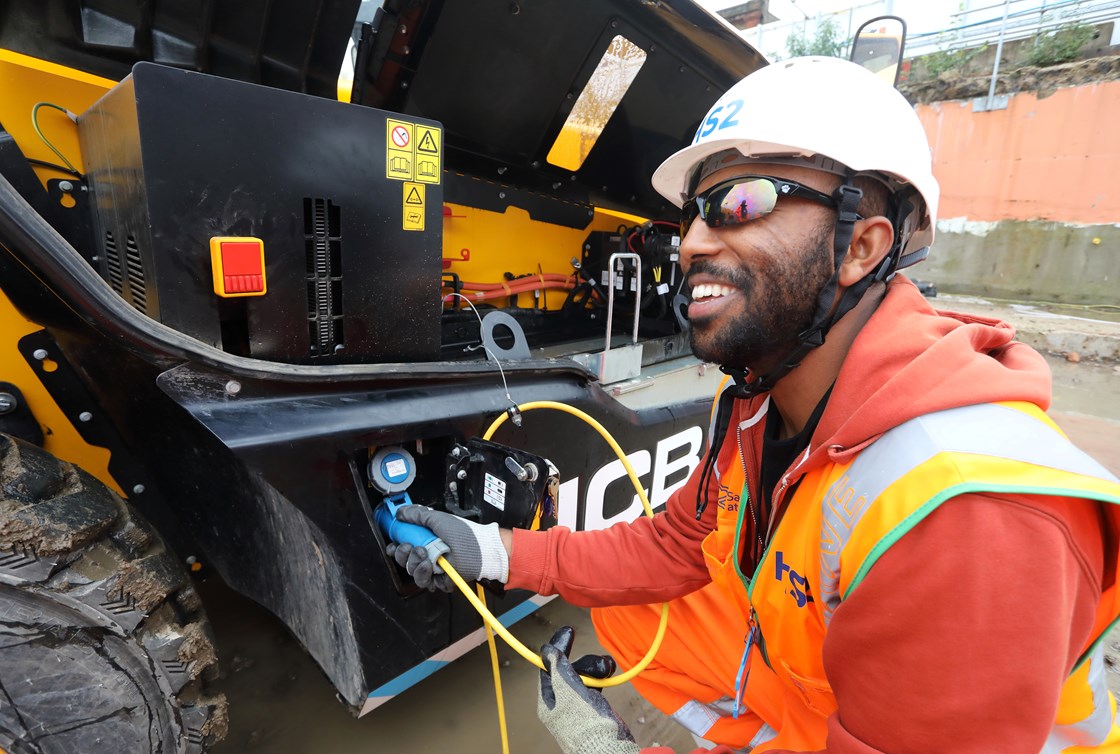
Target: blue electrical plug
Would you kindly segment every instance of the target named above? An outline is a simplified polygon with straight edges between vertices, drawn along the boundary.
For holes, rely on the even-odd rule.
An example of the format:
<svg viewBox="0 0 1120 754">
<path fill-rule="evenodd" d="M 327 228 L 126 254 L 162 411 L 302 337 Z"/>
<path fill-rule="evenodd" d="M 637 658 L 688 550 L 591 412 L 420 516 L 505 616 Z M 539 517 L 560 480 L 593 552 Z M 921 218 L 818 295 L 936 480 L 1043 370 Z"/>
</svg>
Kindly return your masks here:
<svg viewBox="0 0 1120 754">
<path fill-rule="evenodd" d="M 439 557 L 450 552 L 450 548 L 428 528 L 415 524 L 398 520 L 396 516 L 399 508 L 413 503 L 405 492 L 395 496 L 385 498 L 383 504 L 376 509 L 375 518 L 382 531 L 395 543 L 406 543 L 415 547 L 424 547 L 430 561 L 434 564 Z"/>
</svg>

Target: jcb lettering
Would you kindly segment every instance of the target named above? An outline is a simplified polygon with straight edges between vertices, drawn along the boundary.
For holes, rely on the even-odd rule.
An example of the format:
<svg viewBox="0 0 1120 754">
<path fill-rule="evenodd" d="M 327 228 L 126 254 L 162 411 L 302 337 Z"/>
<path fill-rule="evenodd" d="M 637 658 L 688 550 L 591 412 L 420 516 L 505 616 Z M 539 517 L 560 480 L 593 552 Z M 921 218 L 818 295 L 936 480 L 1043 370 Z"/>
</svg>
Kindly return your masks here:
<svg viewBox="0 0 1120 754">
<path fill-rule="evenodd" d="M 652 455 L 649 450 L 638 450 L 627 454 L 628 460 L 641 479 L 652 471 L 651 485 L 645 490 L 654 509 L 662 507 L 674 491 L 684 484 L 699 463 L 704 436 L 702 427 L 693 426 L 658 442 Z M 597 470 L 587 483 L 582 529 L 596 529 L 605 528 L 622 521 L 630 521 L 643 514 L 640 498 L 634 494 L 629 505 L 624 510 L 610 515 L 606 514 L 606 491 L 613 484 L 626 485 L 627 489 L 632 489 L 622 462 L 616 459 Z M 577 502 L 579 498 L 580 481 L 578 477 L 561 482 L 558 495 L 558 524 L 574 529 L 578 527 Z"/>
</svg>

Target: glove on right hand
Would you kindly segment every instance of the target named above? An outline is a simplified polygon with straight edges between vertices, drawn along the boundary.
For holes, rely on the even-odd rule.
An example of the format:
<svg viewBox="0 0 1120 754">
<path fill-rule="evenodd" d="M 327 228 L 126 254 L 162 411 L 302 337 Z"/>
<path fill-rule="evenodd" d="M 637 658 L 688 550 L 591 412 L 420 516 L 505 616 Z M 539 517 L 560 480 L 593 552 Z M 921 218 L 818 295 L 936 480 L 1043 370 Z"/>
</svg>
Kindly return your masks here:
<svg viewBox="0 0 1120 754">
<path fill-rule="evenodd" d="M 639 754 L 640 750 L 626 724 L 617 714 L 599 691 L 585 686 L 579 675 L 598 678 L 607 678 L 615 671 L 615 661 L 609 656 L 587 655 L 571 663 L 568 658 L 574 637 L 574 628 L 565 625 L 542 647 L 541 654 L 546 670 L 540 672 L 540 685 L 538 703 L 538 716 L 555 738 L 564 754 Z"/>
<path fill-rule="evenodd" d="M 501 540 L 498 524 L 481 525 L 453 515 L 437 511 L 422 505 L 407 505 L 397 509 L 398 520 L 423 526 L 429 529 L 451 549 L 445 556 L 458 573 L 467 581 L 488 579 L 505 583 L 508 578 L 508 554 Z M 418 586 L 433 591 L 452 592 L 455 585 L 438 565 L 431 562 L 425 548 L 402 543 L 392 543 L 386 550 L 413 578 Z"/>
</svg>

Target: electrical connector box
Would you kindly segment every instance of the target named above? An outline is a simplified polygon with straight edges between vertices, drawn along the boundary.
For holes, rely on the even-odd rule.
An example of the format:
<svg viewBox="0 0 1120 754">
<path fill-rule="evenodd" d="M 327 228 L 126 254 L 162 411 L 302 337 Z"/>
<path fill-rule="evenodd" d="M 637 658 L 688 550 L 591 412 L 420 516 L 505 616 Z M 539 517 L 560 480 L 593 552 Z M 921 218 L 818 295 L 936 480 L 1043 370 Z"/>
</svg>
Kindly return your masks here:
<svg viewBox="0 0 1120 754">
<path fill-rule="evenodd" d="M 131 74 L 79 117 L 79 132 L 92 194 L 100 273 L 135 308 L 181 332 L 237 355 L 295 363 L 425 361 L 439 358 L 443 192 L 441 170 L 420 169 L 421 136 L 441 132 L 438 123 L 287 91 L 141 62 Z M 248 273 L 216 288 L 210 242 L 213 237 L 258 238 L 266 251 L 259 277 Z M 440 165 L 438 150 L 424 164 Z"/>
</svg>

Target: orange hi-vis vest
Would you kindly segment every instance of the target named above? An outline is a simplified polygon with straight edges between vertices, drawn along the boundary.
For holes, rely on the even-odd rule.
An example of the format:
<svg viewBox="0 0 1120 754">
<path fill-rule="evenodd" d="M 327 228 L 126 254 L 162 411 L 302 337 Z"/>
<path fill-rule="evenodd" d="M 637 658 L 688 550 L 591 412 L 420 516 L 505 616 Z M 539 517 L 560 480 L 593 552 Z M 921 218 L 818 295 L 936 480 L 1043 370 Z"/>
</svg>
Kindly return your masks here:
<svg viewBox="0 0 1120 754">
<path fill-rule="evenodd" d="M 836 699 L 825 676 L 822 652 L 832 612 L 854 591 L 884 552 L 946 500 L 967 493 L 996 493 L 1064 496 L 1103 502 L 1103 517 L 1114 541 L 1120 538 L 1120 481 L 1089 456 L 1074 447 L 1039 407 L 1025 403 L 998 403 L 955 408 L 917 417 L 887 432 L 847 463 L 828 463 L 804 474 L 754 574 L 742 573 L 743 511 L 749 506 L 743 468 L 723 469 L 720 485 L 743 484 L 739 505 L 719 504 L 717 527 L 702 544 L 712 579 L 727 590 L 750 619 L 749 656 L 741 703 L 759 715 L 775 733 L 770 739 L 752 741 L 754 753 L 775 749 L 816 750 L 825 747 L 827 717 L 837 710 Z M 1107 563 L 1092 634 L 1062 689 L 1059 710 L 1042 753 L 1120 751 L 1120 727 L 1115 724 L 1115 703 L 1105 683 L 1103 637 L 1120 615 L 1119 561 Z M 766 406 L 738 426 L 740 432 L 765 417 Z"/>
</svg>

